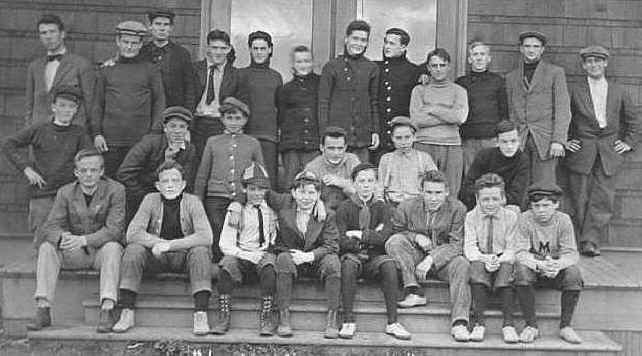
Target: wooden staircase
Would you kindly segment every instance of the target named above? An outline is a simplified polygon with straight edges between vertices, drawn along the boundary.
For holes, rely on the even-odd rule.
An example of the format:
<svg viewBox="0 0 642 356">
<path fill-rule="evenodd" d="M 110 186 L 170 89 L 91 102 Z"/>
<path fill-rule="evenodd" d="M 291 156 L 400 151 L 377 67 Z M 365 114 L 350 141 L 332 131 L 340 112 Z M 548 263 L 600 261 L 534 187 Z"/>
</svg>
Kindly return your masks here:
<svg viewBox="0 0 642 356">
<path fill-rule="evenodd" d="M 136 327 L 124 334 L 96 334 L 95 329 L 98 316 L 98 274 L 94 271 L 65 271 L 61 273 L 53 314 L 54 327 L 28 334 L 32 355 L 70 355 L 82 348 L 82 355 L 120 355 L 138 348 L 142 355 L 153 354 L 163 347 L 188 348 L 201 355 L 240 354 L 355 355 L 387 354 L 410 355 L 617 355 L 623 348 L 607 336 L 608 329 L 621 327 L 625 319 L 636 325 L 642 318 L 642 311 L 630 308 L 642 298 L 642 288 L 614 265 L 601 258 L 582 260 L 581 265 L 587 282 L 573 324 L 586 341 L 580 345 L 570 345 L 557 338 L 559 315 L 559 291 L 537 290 L 537 309 L 542 338 L 529 345 L 503 343 L 500 336 L 501 316 L 495 299 L 487 317 L 487 339 L 481 343 L 456 343 L 449 335 L 450 320 L 448 289 L 444 282 L 430 281 L 424 285 L 429 302 L 427 306 L 399 310 L 399 320 L 414 334 L 411 341 L 399 341 L 383 333 L 386 320 L 382 293 L 376 285 L 360 282 L 355 303 L 357 334 L 353 340 L 325 340 L 322 335 L 325 325 L 325 294 L 317 280 L 300 280 L 295 285 L 291 320 L 296 334 L 293 338 L 259 337 L 257 332 L 259 301 L 256 286 L 241 286 L 233 295 L 232 329 L 227 335 L 198 337 L 191 335 L 193 305 L 185 274 L 164 274 L 145 279 L 137 302 Z M 31 263 L 15 263 L 1 270 L 5 329 L 12 335 L 24 335 L 24 325 L 35 309 L 31 297 L 34 290 L 35 274 Z M 209 321 L 213 321 L 216 299 L 213 295 Z M 517 314 L 519 331 L 523 324 Z"/>
</svg>

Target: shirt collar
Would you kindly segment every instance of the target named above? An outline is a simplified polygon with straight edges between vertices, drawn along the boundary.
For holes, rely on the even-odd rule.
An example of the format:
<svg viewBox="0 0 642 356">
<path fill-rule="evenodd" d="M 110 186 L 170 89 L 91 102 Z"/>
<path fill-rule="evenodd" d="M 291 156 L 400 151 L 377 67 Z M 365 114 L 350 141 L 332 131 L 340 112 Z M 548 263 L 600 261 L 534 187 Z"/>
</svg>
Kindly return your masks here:
<svg viewBox="0 0 642 356">
<path fill-rule="evenodd" d="M 207 68 L 209 71 L 209 69 L 213 64 L 215 67 L 215 69 L 219 70 L 223 70 L 223 69 L 227 63 L 227 59 L 224 63 L 220 64 L 215 64 L 209 60 L 210 59 L 206 57 Z"/>
<path fill-rule="evenodd" d="M 606 83 L 607 83 L 606 77 L 604 76 L 603 76 L 599 79 L 594 79 L 591 77 L 587 77 L 588 79 L 589 84 L 596 85 L 602 85 Z"/>
<path fill-rule="evenodd" d="M 47 51 L 47 55 L 57 55 L 59 54 L 64 55 L 66 52 L 66 48 L 67 47 L 63 46 L 61 48 L 55 51 L 51 52 L 52 51 Z"/>
<path fill-rule="evenodd" d="M 235 135 L 243 134 L 243 130 L 241 130 L 238 132 L 232 132 L 227 129 L 224 129 L 223 133 L 226 134 L 234 136 Z"/>
</svg>

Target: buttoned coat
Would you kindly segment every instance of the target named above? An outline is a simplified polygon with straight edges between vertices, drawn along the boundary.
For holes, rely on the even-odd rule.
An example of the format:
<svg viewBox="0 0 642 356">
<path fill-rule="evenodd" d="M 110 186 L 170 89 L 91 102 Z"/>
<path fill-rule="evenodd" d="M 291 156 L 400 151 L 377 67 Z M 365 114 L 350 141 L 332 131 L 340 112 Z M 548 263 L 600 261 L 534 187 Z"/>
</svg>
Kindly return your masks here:
<svg viewBox="0 0 642 356">
<path fill-rule="evenodd" d="M 525 81 L 523 73 L 523 63 L 521 60 L 519 67 L 506 75 L 506 86 L 508 101 L 509 119 L 517 124 L 520 132 L 522 148 L 525 144 L 527 136 L 530 132 L 533 138 L 541 159 L 548 159 L 551 142 L 556 142 L 562 144 L 566 143 L 567 136 L 570 119 L 570 102 L 565 75 L 563 68 L 542 61 L 538 64 L 529 85 Z"/>
<path fill-rule="evenodd" d="M 74 86 L 80 89 L 83 95 L 83 99 L 74 120 L 76 124 L 84 126 L 87 121 L 90 114 L 91 105 L 93 101 L 93 97 L 96 75 L 95 69 L 87 59 L 81 56 L 67 52 L 62 56 L 50 90 L 47 90 L 45 79 L 45 68 L 47 64 L 47 56 L 41 56 L 30 63 L 27 70 L 27 75 L 25 99 L 26 108 L 25 113 L 25 123 L 26 125 L 49 120 L 52 115 L 51 106 L 54 92 L 57 87 L 64 86 Z"/>
<path fill-rule="evenodd" d="M 347 140 L 348 146 L 355 148 L 363 148 L 371 145 L 371 133 L 379 133 L 379 111 L 378 102 L 379 80 L 379 70 L 376 64 L 363 57 L 353 58 L 342 55 L 329 61 L 323 68 L 319 88 L 319 128 L 321 133 L 328 126 L 337 126 L 345 129 L 348 135 Z"/>
<path fill-rule="evenodd" d="M 97 249 L 110 241 L 121 242 L 125 229 L 125 189 L 123 185 L 111 179 L 104 177 L 97 182 L 97 188 L 88 207 L 79 182 L 73 182 L 61 187 L 58 191 L 51 211 L 44 225 L 37 233 L 36 241 L 38 245 L 45 240 L 57 246 L 64 231 L 72 234 L 85 236 L 88 246 Z"/>
<path fill-rule="evenodd" d="M 220 104 L 222 104 L 223 100 L 228 97 L 234 97 L 242 101 L 247 104 L 247 95 L 242 92 L 239 80 L 238 70 L 229 60 L 225 65 L 223 71 L 223 76 L 219 92 L 215 95 Z M 208 67 L 207 60 L 203 59 L 194 63 L 194 72 L 197 78 L 194 81 L 196 87 L 195 100 L 197 106 L 199 103 L 206 89 L 208 74 Z"/>
<path fill-rule="evenodd" d="M 306 252 L 314 252 L 314 261 L 319 261 L 328 254 L 339 253 L 338 236 L 335 213 L 329 209 L 325 220 L 319 220 L 314 216 L 310 216 L 305 234 L 298 229 L 296 220 L 297 210 L 297 206 L 293 197 L 288 193 L 281 194 L 273 192 L 268 192 L 266 200 L 269 206 L 277 212 L 278 217 L 279 231 L 274 246 L 270 247 L 271 252 L 277 253 L 289 251 L 291 249 L 297 249 Z"/>
<path fill-rule="evenodd" d="M 637 108 L 624 88 L 608 80 L 608 86 L 606 110 L 606 118 L 607 124 L 604 128 L 600 128 L 594 111 L 593 103 L 587 78 L 584 78 L 577 83 L 571 86 L 571 107 L 572 117 L 569 132 L 569 139 L 576 139 L 580 141 L 581 149 L 576 152 L 567 152 L 564 164 L 572 171 L 583 174 L 589 174 L 599 153 L 602 165 L 606 175 L 610 176 L 616 173 L 617 169 L 624 160 L 623 156 L 615 151 L 614 144 L 616 140 L 621 140 L 635 149 L 640 139 L 642 120 L 642 112 Z"/>
</svg>

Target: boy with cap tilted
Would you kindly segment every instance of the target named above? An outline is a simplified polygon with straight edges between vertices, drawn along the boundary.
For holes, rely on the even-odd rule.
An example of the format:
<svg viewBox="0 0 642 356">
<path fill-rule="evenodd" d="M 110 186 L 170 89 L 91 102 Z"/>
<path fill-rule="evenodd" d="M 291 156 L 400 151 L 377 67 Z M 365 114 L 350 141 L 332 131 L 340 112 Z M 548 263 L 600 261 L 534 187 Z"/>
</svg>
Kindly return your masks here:
<svg viewBox="0 0 642 356">
<path fill-rule="evenodd" d="M 642 112 L 633 102 L 627 91 L 612 80 L 607 80 L 605 73 L 608 64 L 609 52 L 601 46 L 591 46 L 581 50 L 582 66 L 588 76 L 570 87 L 572 116 L 569 131 L 569 138 L 566 148 L 568 153 L 564 163 L 568 169 L 569 187 L 569 195 L 572 211 L 571 215 L 580 247 L 580 253 L 589 256 L 596 256 L 600 254 L 599 245 L 601 236 L 605 236 L 607 227 L 614 210 L 615 190 L 615 176 L 625 158 L 624 154 L 638 146 L 642 132 Z"/>
<path fill-rule="evenodd" d="M 53 94 L 53 101 L 51 105 L 52 117 L 47 121 L 39 121 L 6 138 L 2 150 L 7 160 L 26 176 L 30 186 L 29 215 L 29 230 L 34 233 L 45 221 L 54 202 L 56 191 L 62 186 L 74 180 L 74 156 L 82 149 L 92 145 L 84 128 L 73 123 L 83 96 L 78 88 L 69 86 L 62 86 L 57 88 Z M 30 146 L 33 150 L 33 162 L 19 150 Z M 34 247 L 38 247 L 39 243 L 34 239 Z"/>
<path fill-rule="evenodd" d="M 411 338 L 410 334 L 397 319 L 397 311 L 398 271 L 394 259 L 386 254 L 384 246 L 391 233 L 392 221 L 392 207 L 386 203 L 375 198 L 375 190 L 377 186 L 377 167 L 369 163 L 361 163 L 353 169 L 351 177 L 357 192 L 340 204 L 337 210 L 337 225 L 339 233 L 339 241 L 341 261 L 343 312 L 344 322 L 339 333 L 340 338 L 352 338 L 356 331 L 356 325 L 353 310 L 354 299 L 357 288 L 357 278 L 361 276 L 378 281 L 383 291 L 386 307 L 388 322 L 385 328 L 385 333 L 406 341 Z"/>
<path fill-rule="evenodd" d="M 119 320 L 113 327 L 114 332 L 123 333 L 135 325 L 135 305 L 144 272 L 186 272 L 189 277 L 194 304 L 193 325 L 193 334 L 204 335 L 209 333 L 207 313 L 211 290 L 211 254 L 212 232 L 201 201 L 195 196 L 184 192 L 186 185 L 183 174 L 183 168 L 173 160 L 162 164 L 157 170 L 156 192 L 146 195 L 139 209 L 128 227 L 126 237 L 127 246 L 122 258 L 120 281 L 120 303 L 123 308 Z"/>
<path fill-rule="evenodd" d="M 397 206 L 401 201 L 421 195 L 421 187 L 420 185 L 421 179 L 426 172 L 438 169 L 428 153 L 414 149 L 413 146 L 415 140 L 416 126 L 408 117 L 402 116 L 397 116 L 391 121 L 392 133 L 390 137 L 395 148 L 393 152 L 387 153 L 382 156 L 379 165 L 378 173 L 381 184 L 382 184 L 386 201 Z"/>
<path fill-rule="evenodd" d="M 229 330 L 231 319 L 231 295 L 235 285 L 241 283 L 246 279 L 252 277 L 258 277 L 262 300 L 259 325 L 259 335 L 264 336 L 273 336 L 275 325 L 273 318 L 273 306 L 276 282 L 275 261 L 275 255 L 269 251 L 275 241 L 278 227 L 276 213 L 266 204 L 265 197 L 270 187 L 270 182 L 264 167 L 257 163 L 252 163 L 244 172 L 241 180 L 246 200 L 240 212 L 240 219 L 238 228 L 230 223 L 231 213 L 227 214 L 220 238 L 219 244 L 223 257 L 219 264 L 221 269 L 218 278 L 217 286 L 219 293 L 219 312 L 212 330 L 213 334 L 224 334 Z"/>
<path fill-rule="evenodd" d="M 531 342 L 540 335 L 535 314 L 535 299 L 534 284 L 543 284 L 561 290 L 561 306 L 560 337 L 567 342 L 576 344 L 583 342 L 570 325 L 574 310 L 578 302 L 583 283 L 581 273 L 578 266 L 579 254 L 576 245 L 572 222 L 568 215 L 557 210 L 563 192 L 555 183 L 544 182 L 531 185 L 527 191 L 531 209 L 521 214 L 519 222 L 516 243 L 515 286 L 526 325 L 520 335 L 520 341 L 526 343 Z"/>
<path fill-rule="evenodd" d="M 160 122 L 161 113 L 165 108 L 165 99 L 161 75 L 158 65 L 144 60 L 139 55 L 147 29 L 143 24 L 135 21 L 126 21 L 119 24 L 116 28 L 116 42 L 119 53 L 114 64 L 105 64 L 98 70 L 95 94 L 91 118 L 88 124 L 88 129 L 96 148 L 104 155 L 105 163 L 105 174 L 110 177 L 114 175 L 131 147 Z"/>
<path fill-rule="evenodd" d="M 243 133 L 243 129 L 248 121 L 250 110 L 246 104 L 233 97 L 227 97 L 219 108 L 222 115 L 221 120 L 225 128 L 224 133 L 209 138 L 205 146 L 194 184 L 194 193 L 203 201 L 214 235 L 213 248 L 213 258 L 216 263 L 223 257 L 219 247 L 219 237 L 222 229 L 229 204 L 242 193 L 241 177 L 244 169 L 248 167 L 252 162 L 263 164 L 263 157 L 259 140 Z"/>
<path fill-rule="evenodd" d="M 171 40 L 171 36 L 174 29 L 175 13 L 168 8 L 152 9 L 146 14 L 149 21 L 149 31 L 151 35 L 151 40 L 143 45 L 140 52 L 141 57 L 145 60 L 159 65 L 165 94 L 165 103 L 167 107 L 176 106 L 182 106 L 191 111 L 196 107 L 195 78 L 190 53 L 182 46 Z"/>
<path fill-rule="evenodd" d="M 503 207 L 505 199 L 504 182 L 498 174 L 488 173 L 481 176 L 475 183 L 477 206 L 471 211 L 466 214 L 464 229 L 464 255 L 471 263 L 470 267 L 471 275 L 470 281 L 473 307 L 471 341 L 483 342 L 485 331 L 485 321 L 484 314 L 487 308 L 489 293 L 496 292 L 500 299 L 504 319 L 502 330 L 504 341 L 509 344 L 518 342 L 519 338 L 513 325 L 513 277 L 514 245 L 518 218 L 518 214 L 513 211 Z"/>
<path fill-rule="evenodd" d="M 172 160 L 178 162 L 185 169 L 186 192 L 192 192 L 194 177 L 198 160 L 194 146 L 188 140 L 189 127 L 193 116 L 190 111 L 182 107 L 175 106 L 165 109 L 162 114 L 163 134 L 153 134 L 145 135 L 127 154 L 116 174 L 116 179 L 127 187 L 127 221 L 129 222 L 138 209 L 140 203 L 146 194 L 156 191 L 155 185 L 156 177 L 155 171 L 162 163 Z"/>
</svg>

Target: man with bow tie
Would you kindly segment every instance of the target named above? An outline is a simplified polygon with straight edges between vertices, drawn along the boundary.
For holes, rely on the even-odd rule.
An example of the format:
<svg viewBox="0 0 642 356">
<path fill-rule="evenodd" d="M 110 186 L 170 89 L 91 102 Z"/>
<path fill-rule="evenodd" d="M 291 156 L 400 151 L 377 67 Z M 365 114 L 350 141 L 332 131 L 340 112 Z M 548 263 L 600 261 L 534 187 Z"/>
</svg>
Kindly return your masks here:
<svg viewBox="0 0 642 356">
<path fill-rule="evenodd" d="M 66 32 L 63 21 L 56 15 L 48 14 L 41 17 L 37 24 L 37 28 L 41 42 L 47 51 L 47 56 L 41 56 L 30 63 L 27 70 L 25 123 L 28 125 L 48 121 L 52 114 L 52 94 L 55 88 L 62 86 L 72 86 L 80 89 L 84 103 L 79 107 L 75 120 L 76 124 L 83 126 L 89 115 L 89 108 L 93 97 L 95 77 L 95 72 L 89 61 L 85 58 L 69 52 L 65 45 Z"/>
</svg>

